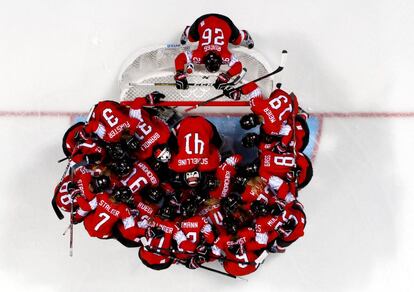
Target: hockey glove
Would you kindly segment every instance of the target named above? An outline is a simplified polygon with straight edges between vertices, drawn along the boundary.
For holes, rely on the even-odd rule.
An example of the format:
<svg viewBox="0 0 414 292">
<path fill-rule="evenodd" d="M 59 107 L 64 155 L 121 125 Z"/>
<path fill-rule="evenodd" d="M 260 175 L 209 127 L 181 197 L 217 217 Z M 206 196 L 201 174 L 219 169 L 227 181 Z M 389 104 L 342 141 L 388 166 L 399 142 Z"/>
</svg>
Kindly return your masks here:
<svg viewBox="0 0 414 292">
<path fill-rule="evenodd" d="M 236 100 L 240 100 L 241 96 L 241 91 L 240 89 L 228 88 L 224 88 L 223 90 L 223 94 L 231 99 Z"/>
<path fill-rule="evenodd" d="M 244 38 L 241 43 L 241 45 L 246 47 L 250 49 L 252 49 L 254 46 L 254 42 L 251 36 L 246 30 L 242 30 L 242 31 L 244 34 Z"/>
<path fill-rule="evenodd" d="M 220 73 L 215 82 L 213 86 L 215 87 L 215 88 L 220 90 L 226 88 L 224 87 L 228 85 L 228 83 L 231 77 L 228 73 Z"/>
<path fill-rule="evenodd" d="M 164 235 L 164 231 L 161 229 L 157 227 L 148 227 L 146 231 L 146 237 L 149 238 L 162 238 Z"/>
<path fill-rule="evenodd" d="M 176 75 L 174 77 L 176 84 L 176 88 L 179 89 L 188 89 L 189 87 L 187 78 L 183 71 L 177 71 Z"/>
<path fill-rule="evenodd" d="M 153 92 L 145 96 L 145 98 L 148 104 L 153 105 L 158 103 L 163 99 L 165 98 L 165 95 L 157 91 L 153 91 Z"/>
<path fill-rule="evenodd" d="M 181 45 L 185 45 L 187 43 L 188 39 L 188 33 L 190 26 L 186 26 L 186 27 L 183 32 L 181 36 L 180 41 Z"/>
</svg>

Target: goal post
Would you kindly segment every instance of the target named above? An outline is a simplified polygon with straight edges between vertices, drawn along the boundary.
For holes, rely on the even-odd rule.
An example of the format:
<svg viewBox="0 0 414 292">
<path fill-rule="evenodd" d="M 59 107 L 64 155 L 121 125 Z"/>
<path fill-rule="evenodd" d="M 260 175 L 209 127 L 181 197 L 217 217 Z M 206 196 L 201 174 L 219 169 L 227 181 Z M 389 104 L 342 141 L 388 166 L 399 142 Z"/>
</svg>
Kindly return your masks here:
<svg viewBox="0 0 414 292">
<path fill-rule="evenodd" d="M 162 86 L 148 85 L 155 83 L 174 83 L 175 68 L 174 67 L 174 61 L 177 55 L 185 50 L 192 50 L 196 48 L 195 46 L 166 45 L 147 48 L 142 49 L 136 52 L 124 62 L 119 76 L 120 100 L 131 100 L 137 97 L 144 96 L 149 93 L 156 90 L 166 95 L 163 105 L 170 106 L 187 107 L 216 96 L 223 92 L 215 89 L 213 86 L 191 86 L 186 90 L 179 90 L 172 86 Z M 231 47 L 230 49 L 242 63 L 243 67 L 248 70 L 243 80 L 243 84 L 264 75 L 272 71 L 273 69 L 262 55 L 255 50 L 242 47 Z M 239 101 L 234 101 L 227 98 L 223 97 L 205 107 L 197 109 L 198 112 L 202 111 L 221 112 L 225 111 L 241 111 L 248 106 L 247 100 L 243 98 Z M 205 70 L 204 65 L 195 65 L 193 73 L 188 75 L 188 81 L 191 83 L 213 84 L 219 73 L 227 70 L 226 66 L 222 66 L 220 72 L 210 73 Z M 259 82 L 258 84 L 267 96 L 271 93 L 274 82 L 272 78 L 268 78 Z M 232 110 L 228 107 L 235 107 Z"/>
</svg>

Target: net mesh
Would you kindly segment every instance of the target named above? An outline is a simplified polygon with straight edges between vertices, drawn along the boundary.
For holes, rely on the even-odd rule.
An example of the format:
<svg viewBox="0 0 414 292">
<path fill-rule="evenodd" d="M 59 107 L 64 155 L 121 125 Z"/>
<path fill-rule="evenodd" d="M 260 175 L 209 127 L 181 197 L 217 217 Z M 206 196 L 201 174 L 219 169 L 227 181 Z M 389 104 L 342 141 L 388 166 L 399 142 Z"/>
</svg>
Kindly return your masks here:
<svg viewBox="0 0 414 292">
<path fill-rule="evenodd" d="M 184 50 L 192 50 L 196 47 L 164 46 L 160 46 L 155 48 L 143 49 L 138 52 L 125 63 L 121 72 L 119 79 L 119 84 L 121 92 L 120 100 L 131 100 L 137 97 L 144 96 L 149 93 L 156 90 L 166 94 L 166 101 L 173 103 L 180 103 L 181 105 L 185 102 L 191 103 L 203 101 L 223 93 L 211 86 L 192 86 L 187 90 L 177 90 L 174 84 L 174 61 L 177 55 Z M 268 73 L 272 70 L 267 62 L 257 51 L 247 49 L 242 47 L 230 48 L 247 70 L 247 72 L 242 83 L 255 79 Z M 213 84 L 219 73 L 210 73 L 206 71 L 203 65 L 196 65 L 193 73 L 188 76 L 189 83 L 204 83 Z M 273 85 L 273 81 L 270 77 L 259 82 L 258 84 L 267 96 L 271 92 Z M 217 101 L 231 105 L 231 101 L 226 97 L 224 97 L 217 100 Z M 156 86 L 150 85 L 147 83 L 170 83 L 173 85 L 161 86 Z M 227 70 L 228 66 L 222 66 L 221 71 Z"/>
</svg>

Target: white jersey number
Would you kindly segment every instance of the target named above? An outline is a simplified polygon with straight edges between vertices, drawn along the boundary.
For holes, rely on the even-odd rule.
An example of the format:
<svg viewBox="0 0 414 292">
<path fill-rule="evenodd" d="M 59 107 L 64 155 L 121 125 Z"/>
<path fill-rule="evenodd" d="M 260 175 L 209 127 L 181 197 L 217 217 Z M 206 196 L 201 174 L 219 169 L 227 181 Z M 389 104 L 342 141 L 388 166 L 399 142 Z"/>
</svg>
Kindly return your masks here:
<svg viewBox="0 0 414 292">
<path fill-rule="evenodd" d="M 201 140 L 199 138 L 199 134 L 197 133 L 190 133 L 184 136 L 185 140 L 185 152 L 190 155 L 193 154 L 204 154 L 204 145 L 205 143 Z M 194 136 L 193 142 L 192 140 L 192 136 Z"/>
<path fill-rule="evenodd" d="M 108 214 L 104 213 L 100 213 L 98 216 L 98 217 L 103 218 L 95 227 L 94 230 L 97 231 L 98 231 L 99 228 L 106 222 L 110 219 L 110 216 Z"/>
<path fill-rule="evenodd" d="M 224 36 L 223 31 L 219 28 L 215 28 L 214 31 L 214 35 L 211 28 L 207 28 L 203 33 L 202 37 L 203 41 L 201 45 L 204 46 L 209 45 L 213 43 L 215 45 L 220 45 L 220 46 L 224 45 Z"/>
<path fill-rule="evenodd" d="M 119 119 L 112 114 L 112 110 L 108 108 L 106 108 L 103 112 L 102 114 L 105 120 L 106 120 L 110 127 L 114 127 L 119 121 Z"/>
</svg>

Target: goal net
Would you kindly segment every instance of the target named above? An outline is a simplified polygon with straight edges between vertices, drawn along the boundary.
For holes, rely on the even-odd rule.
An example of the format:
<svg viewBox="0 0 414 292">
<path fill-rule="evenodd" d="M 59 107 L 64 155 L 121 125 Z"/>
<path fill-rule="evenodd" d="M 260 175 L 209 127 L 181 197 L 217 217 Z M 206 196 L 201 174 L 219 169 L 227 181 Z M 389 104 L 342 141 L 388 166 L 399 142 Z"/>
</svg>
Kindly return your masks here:
<svg viewBox="0 0 414 292">
<path fill-rule="evenodd" d="M 124 63 L 119 78 L 119 84 L 121 92 L 120 100 L 131 100 L 137 97 L 144 96 L 149 93 L 156 90 L 166 95 L 165 104 L 169 106 L 187 107 L 216 96 L 223 92 L 215 89 L 213 86 L 192 86 L 187 90 L 180 90 L 176 89 L 175 85 L 148 85 L 155 83 L 175 83 L 174 78 L 175 71 L 174 66 L 174 61 L 177 55 L 184 50 L 194 50 L 195 46 L 188 46 L 170 45 L 143 49 L 137 52 Z M 246 83 L 251 80 L 255 79 L 268 73 L 273 70 L 263 56 L 255 50 L 250 50 L 243 47 L 233 47 L 231 50 L 241 62 L 247 71 L 242 83 Z M 214 102 L 208 104 L 208 106 L 200 107 L 196 112 L 214 112 L 237 111 L 242 112 L 246 110 L 247 105 L 247 100 L 242 98 L 240 101 L 232 101 L 226 97 L 222 97 Z M 195 83 L 211 84 L 215 82 L 217 76 L 220 72 L 210 73 L 205 70 L 204 65 L 195 65 L 193 73 L 188 75 L 188 82 Z M 268 96 L 273 88 L 273 79 L 268 78 L 257 83 Z M 221 66 L 221 72 L 228 69 L 227 66 Z"/>
</svg>

